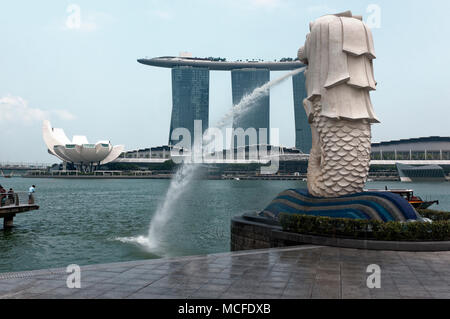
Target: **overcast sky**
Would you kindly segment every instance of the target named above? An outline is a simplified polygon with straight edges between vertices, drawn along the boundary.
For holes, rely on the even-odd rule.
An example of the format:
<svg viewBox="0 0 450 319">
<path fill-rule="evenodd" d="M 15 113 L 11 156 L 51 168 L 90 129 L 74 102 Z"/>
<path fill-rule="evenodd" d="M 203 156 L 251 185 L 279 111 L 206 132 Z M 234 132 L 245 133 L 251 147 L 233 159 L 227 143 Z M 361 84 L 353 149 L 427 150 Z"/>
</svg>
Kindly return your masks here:
<svg viewBox="0 0 450 319">
<path fill-rule="evenodd" d="M 42 119 L 50 119 L 54 127 L 63 127 L 68 135 L 86 135 L 92 143 L 107 138 L 114 144 L 124 144 L 127 150 L 167 144 L 171 111 L 171 77 L 169 69 L 160 69 L 137 64 L 137 58 L 179 54 L 183 51 L 192 52 L 194 56 L 221 56 L 230 60 L 252 58 L 269 60 L 295 56 L 299 47 L 303 45 L 309 22 L 324 14 L 352 10 L 354 14 L 361 14 L 372 23 L 377 57 L 374 68 L 379 89 L 371 95 L 375 110 L 382 123 L 373 127 L 373 141 L 436 135 L 450 136 L 450 47 L 449 0 L 364 1 L 260 0 L 193 0 L 75 1 L 51 0 L 31 1 L 18 0 L 0 2 L 0 161 L 57 162 L 46 151 L 41 134 Z M 288 81 L 271 91 L 271 127 L 280 129 L 280 143 L 292 147 L 295 142 L 292 82 Z M 229 72 L 212 72 L 210 80 L 210 125 L 218 120 L 231 106 L 231 77 Z M 72 14 L 80 8 L 80 25 Z M 272 80 L 284 73 L 272 72 Z"/>
</svg>

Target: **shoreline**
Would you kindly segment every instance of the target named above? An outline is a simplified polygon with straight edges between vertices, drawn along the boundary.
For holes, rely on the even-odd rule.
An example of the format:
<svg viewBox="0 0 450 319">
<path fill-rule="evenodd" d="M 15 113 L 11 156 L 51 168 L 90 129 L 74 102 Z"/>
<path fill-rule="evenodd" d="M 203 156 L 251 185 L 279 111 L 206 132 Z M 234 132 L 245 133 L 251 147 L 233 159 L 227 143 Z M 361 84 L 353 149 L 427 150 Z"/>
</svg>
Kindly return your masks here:
<svg viewBox="0 0 450 319">
<path fill-rule="evenodd" d="M 152 175 L 114 175 L 110 176 L 102 175 L 23 175 L 19 177 L 34 179 L 38 178 L 55 179 L 86 179 L 90 180 L 97 179 L 172 179 L 175 174 L 156 174 Z M 237 180 L 235 181 L 244 180 L 283 180 L 302 181 L 306 182 L 306 176 L 282 175 L 229 175 L 225 176 L 202 176 L 198 179 L 205 180 Z M 400 181 L 400 178 L 395 176 L 389 177 L 380 177 L 369 177 L 369 182 L 374 181 Z"/>
</svg>

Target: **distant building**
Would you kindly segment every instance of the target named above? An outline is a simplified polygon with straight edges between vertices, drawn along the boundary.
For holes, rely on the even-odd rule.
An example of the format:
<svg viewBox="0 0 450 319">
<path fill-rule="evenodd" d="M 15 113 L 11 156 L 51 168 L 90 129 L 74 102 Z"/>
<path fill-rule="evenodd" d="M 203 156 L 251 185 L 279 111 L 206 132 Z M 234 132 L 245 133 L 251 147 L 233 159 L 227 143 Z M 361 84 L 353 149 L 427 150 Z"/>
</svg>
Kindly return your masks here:
<svg viewBox="0 0 450 319">
<path fill-rule="evenodd" d="M 119 157 L 119 159 L 151 159 L 158 160 L 161 162 L 166 161 L 171 159 L 171 153 L 172 147 L 168 146 L 158 146 L 160 147 L 155 147 L 136 150 L 127 151 L 122 153 Z"/>
<path fill-rule="evenodd" d="M 257 144 L 270 144 L 270 94 L 268 94 L 255 101 L 253 106 L 241 116 L 235 116 L 233 119 L 233 128 L 241 128 L 245 130 L 249 128 L 255 128 L 258 134 Z M 232 98 L 234 106 L 238 105 L 244 96 L 251 94 L 255 89 L 262 86 L 270 81 L 270 71 L 267 69 L 240 69 L 240 70 L 231 70 L 232 84 Z M 262 128 L 267 130 L 265 140 L 260 141 L 261 136 L 258 131 Z M 251 145 L 252 143 L 246 136 L 245 146 Z M 237 146 L 237 142 L 235 141 L 235 146 Z"/>
<path fill-rule="evenodd" d="M 437 165 L 415 166 L 400 164 L 396 164 L 399 175 L 401 181 L 404 182 L 427 181 L 446 181 L 446 176 L 443 168 Z"/>
<path fill-rule="evenodd" d="M 394 171 L 403 182 L 426 180 L 444 180 L 449 179 L 448 175 L 450 171 L 450 137 L 435 137 L 426 137 L 406 139 L 390 141 L 372 144 L 371 163 L 373 171 L 383 171 L 392 173 Z"/>
<path fill-rule="evenodd" d="M 371 159 L 375 161 L 450 161 L 450 137 L 423 137 L 419 138 L 405 139 L 371 144 L 372 148 Z"/>
<path fill-rule="evenodd" d="M 224 58 L 196 58 L 188 54 L 180 53 L 180 57 L 163 57 L 139 59 L 138 62 L 147 65 L 172 69 L 172 89 L 173 99 L 171 124 L 170 129 L 169 144 L 174 146 L 175 142 L 170 137 L 175 128 L 183 127 L 189 129 L 193 139 L 193 121 L 198 119 L 203 121 L 203 132 L 208 128 L 209 86 L 209 71 L 232 71 L 232 86 L 233 104 L 237 104 L 244 95 L 250 93 L 256 88 L 270 81 L 270 71 L 290 71 L 305 67 L 302 63 L 291 58 L 284 58 L 279 61 L 270 62 L 257 60 L 243 61 L 228 61 Z M 303 106 L 303 100 L 306 96 L 304 74 L 299 74 L 293 77 L 296 133 L 296 146 L 304 153 L 309 153 L 311 146 L 311 132 Z M 234 118 L 233 127 L 246 129 L 252 127 L 256 129 L 267 128 L 267 141 L 258 141 L 258 143 L 270 143 L 270 95 L 260 98 L 252 110 L 241 118 Z"/>
<path fill-rule="evenodd" d="M 215 167 L 220 170 L 226 168 L 227 171 L 249 171 L 253 170 L 256 175 L 261 165 L 268 165 L 276 157 L 279 163 L 279 169 L 278 173 L 282 173 L 292 174 L 296 173 L 301 174 L 306 174 L 309 156 L 294 148 L 276 147 L 269 145 L 254 145 L 239 148 L 223 150 L 217 154 L 211 154 L 211 158 L 204 158 L 203 166 L 211 168 Z M 128 151 L 121 154 L 122 155 L 113 162 L 117 164 L 127 164 L 134 169 L 136 165 L 140 166 L 144 169 L 148 169 L 152 165 L 166 163 L 171 160 L 177 162 L 183 158 L 175 159 L 171 157 L 171 152 L 175 148 L 170 146 L 160 146 L 156 147 Z M 175 150 L 176 157 L 182 156 L 190 157 L 190 152 L 181 150 Z M 121 167 L 123 170 L 126 166 Z"/>
<path fill-rule="evenodd" d="M 169 145 L 174 145 L 179 142 L 172 139 L 172 133 L 175 128 L 185 128 L 190 130 L 192 146 L 194 139 L 194 120 L 202 120 L 202 134 L 208 129 L 209 121 L 209 69 L 186 66 L 172 67 L 172 98 L 173 104 L 169 136 Z"/>
<path fill-rule="evenodd" d="M 49 121 L 43 121 L 43 138 L 49 153 L 50 154 L 58 158 L 65 163 L 71 164 L 81 171 L 93 171 L 101 165 L 107 164 L 118 158 L 124 150 L 124 145 L 113 146 L 109 141 L 100 141 L 94 144 L 88 142 L 86 136 L 74 136 L 72 140 L 69 140 L 63 129 L 52 127 Z"/>
</svg>

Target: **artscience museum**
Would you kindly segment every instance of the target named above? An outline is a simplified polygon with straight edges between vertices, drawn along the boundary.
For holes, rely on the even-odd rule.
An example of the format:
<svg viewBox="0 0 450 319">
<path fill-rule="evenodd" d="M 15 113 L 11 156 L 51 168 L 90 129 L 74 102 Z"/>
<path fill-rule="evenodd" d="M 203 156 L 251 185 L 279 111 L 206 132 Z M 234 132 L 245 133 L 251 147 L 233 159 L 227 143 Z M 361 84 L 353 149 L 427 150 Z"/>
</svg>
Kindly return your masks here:
<svg viewBox="0 0 450 319">
<path fill-rule="evenodd" d="M 70 163 L 82 171 L 94 171 L 98 166 L 110 163 L 120 156 L 124 149 L 123 145 L 114 146 L 108 141 L 100 141 L 94 144 L 90 143 L 86 137 L 87 136 L 74 136 L 70 141 L 62 128 L 52 128 L 50 121 L 43 121 L 43 138 L 50 154 L 55 156 L 65 163 Z"/>
</svg>

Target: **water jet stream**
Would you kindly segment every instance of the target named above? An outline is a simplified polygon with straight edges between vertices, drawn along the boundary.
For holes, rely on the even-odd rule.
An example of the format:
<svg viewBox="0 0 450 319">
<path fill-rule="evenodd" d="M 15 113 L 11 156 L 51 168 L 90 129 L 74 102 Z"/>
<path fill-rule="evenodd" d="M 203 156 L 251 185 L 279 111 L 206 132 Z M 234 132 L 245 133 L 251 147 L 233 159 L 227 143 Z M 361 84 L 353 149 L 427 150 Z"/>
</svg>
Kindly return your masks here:
<svg viewBox="0 0 450 319">
<path fill-rule="evenodd" d="M 164 255 L 164 231 L 165 227 L 176 211 L 176 204 L 180 198 L 187 190 L 189 185 L 195 176 L 198 169 L 202 165 L 182 163 L 172 179 L 164 201 L 159 207 L 156 212 L 150 223 L 149 230 L 147 237 L 143 236 L 121 238 L 117 238 L 120 242 L 137 244 L 150 252 Z M 304 71 L 306 68 L 301 68 L 286 74 L 255 89 L 251 94 L 244 96 L 240 102 L 229 110 L 215 126 L 220 129 L 224 128 L 234 118 L 238 118 L 242 116 L 253 107 L 258 99 L 268 94 L 271 88 L 283 82 L 289 78 Z"/>
</svg>

